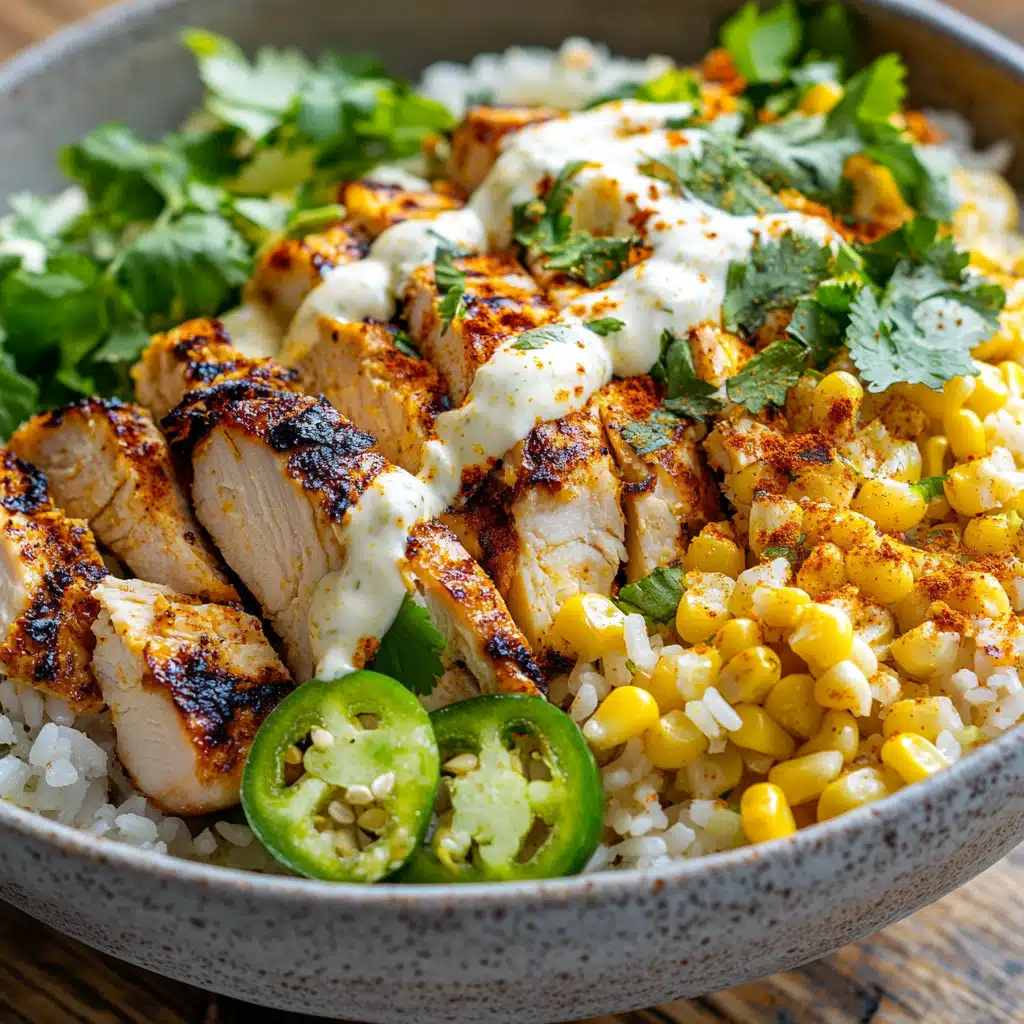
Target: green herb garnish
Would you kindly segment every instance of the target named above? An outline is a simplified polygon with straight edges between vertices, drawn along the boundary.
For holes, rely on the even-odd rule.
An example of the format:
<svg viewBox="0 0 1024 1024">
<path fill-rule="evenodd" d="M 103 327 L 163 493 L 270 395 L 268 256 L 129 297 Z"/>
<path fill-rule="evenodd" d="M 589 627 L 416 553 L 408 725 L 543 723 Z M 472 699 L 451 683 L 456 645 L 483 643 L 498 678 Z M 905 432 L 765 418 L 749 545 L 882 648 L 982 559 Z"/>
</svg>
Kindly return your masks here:
<svg viewBox="0 0 1024 1024">
<path fill-rule="evenodd" d="M 673 566 L 659 566 L 641 580 L 628 584 L 620 589 L 616 602 L 619 608 L 627 614 L 640 613 L 653 623 L 663 623 L 671 621 L 674 617 L 685 590 L 684 569 Z"/>
</svg>

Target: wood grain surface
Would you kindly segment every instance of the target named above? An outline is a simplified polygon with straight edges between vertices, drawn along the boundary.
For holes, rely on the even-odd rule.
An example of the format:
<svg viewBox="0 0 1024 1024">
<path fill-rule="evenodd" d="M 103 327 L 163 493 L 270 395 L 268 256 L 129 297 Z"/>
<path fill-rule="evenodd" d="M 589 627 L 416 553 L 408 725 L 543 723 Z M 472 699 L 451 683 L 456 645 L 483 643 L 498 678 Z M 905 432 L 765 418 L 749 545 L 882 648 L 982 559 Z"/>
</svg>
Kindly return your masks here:
<svg viewBox="0 0 1024 1024">
<path fill-rule="evenodd" d="M 879 934 L 803 968 L 724 992 L 624 1015 L 597 1019 L 588 1024 L 945 1024 L 993 1024 L 1024 1019 L 1024 853 L 1022 848 L 952 895 Z M 0 902 L 0 1023 L 12 1024 L 297 1024 L 310 1018 L 264 1010 L 162 978 L 97 953 Z M 0 59 L 109 2 L 105 0 L 0 0 Z M 1024 41 L 1024 0 L 958 0 L 957 6 Z"/>
</svg>

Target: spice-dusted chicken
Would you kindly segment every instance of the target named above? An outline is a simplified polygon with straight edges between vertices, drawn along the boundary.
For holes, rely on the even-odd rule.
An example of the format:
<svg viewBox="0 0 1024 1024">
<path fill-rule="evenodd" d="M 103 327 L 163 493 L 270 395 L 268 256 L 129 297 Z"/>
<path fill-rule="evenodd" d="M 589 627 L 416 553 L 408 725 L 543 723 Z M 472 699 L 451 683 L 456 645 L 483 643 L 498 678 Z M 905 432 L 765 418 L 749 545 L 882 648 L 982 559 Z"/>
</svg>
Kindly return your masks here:
<svg viewBox="0 0 1024 1024">
<path fill-rule="evenodd" d="M 222 810 L 236 804 L 246 755 L 257 728 L 292 687 L 292 680 L 263 633 L 259 620 L 234 608 L 199 603 L 166 587 L 137 580 L 121 581 L 110 577 L 93 590 L 100 610 L 93 628 L 96 638 L 94 668 L 116 728 L 118 758 L 134 782 L 156 805 L 173 814 L 192 815 Z"/>
<path fill-rule="evenodd" d="M 463 204 L 450 187 L 411 189 L 404 184 L 362 179 L 346 183 L 341 189 L 340 198 L 346 209 L 347 221 L 354 229 L 364 233 L 371 238 L 376 238 L 390 227 L 408 220 L 432 219 L 444 212 L 461 208 Z"/>
<path fill-rule="evenodd" d="M 42 474 L 3 449 L 0 464 L 0 672 L 10 678 L 28 683 L 65 701 L 76 712 L 87 713 L 99 710 L 104 703 L 91 668 L 94 639 L 90 628 L 98 610 L 90 591 L 108 574 L 86 523 L 68 518 L 50 503 Z"/>
<path fill-rule="evenodd" d="M 597 397 L 607 435 L 624 483 L 623 501 L 626 517 L 627 578 L 631 581 L 642 579 L 660 565 L 679 564 L 685 552 L 684 529 L 694 533 L 717 515 L 717 488 L 701 457 L 700 446 L 690 422 L 657 412 L 660 403 L 652 380 L 646 377 L 636 377 L 610 383 Z"/>
<path fill-rule="evenodd" d="M 166 441 L 146 411 L 113 399 L 85 399 L 75 404 L 31 419 L 14 433 L 9 445 L 17 455 L 46 471 L 54 501 L 70 516 L 88 521 L 98 540 L 141 578 L 219 603 L 237 601 L 238 597 L 214 553 L 207 544 L 178 483 Z"/>
<path fill-rule="evenodd" d="M 299 387 L 307 393 L 323 393 L 335 408 L 359 427 L 375 436 L 380 450 L 389 461 L 412 473 L 419 471 L 423 445 L 431 435 L 434 418 L 447 407 L 445 387 L 436 369 L 425 361 L 406 354 L 396 347 L 394 331 L 384 325 L 372 323 L 346 323 L 320 318 L 320 340 L 295 365 Z"/>
<path fill-rule="evenodd" d="M 167 333 L 154 336 L 139 361 L 131 370 L 139 403 L 150 411 L 155 421 L 159 422 L 180 402 L 186 392 L 207 387 L 217 381 L 244 378 L 261 382 L 269 386 L 284 389 L 292 388 L 295 374 L 272 360 L 246 357 L 236 348 L 220 322 L 213 319 L 195 319 Z"/>
<path fill-rule="evenodd" d="M 454 260 L 454 267 L 465 275 L 465 289 L 462 294 L 460 311 L 446 326 L 439 311 L 440 299 L 433 264 L 420 267 L 414 272 L 408 291 L 407 316 L 412 336 L 428 360 L 439 369 L 447 383 L 453 405 L 461 405 L 469 392 L 477 369 L 487 361 L 501 344 L 516 335 L 548 323 L 553 317 L 553 312 L 534 281 L 511 253 L 464 257 Z"/>
</svg>

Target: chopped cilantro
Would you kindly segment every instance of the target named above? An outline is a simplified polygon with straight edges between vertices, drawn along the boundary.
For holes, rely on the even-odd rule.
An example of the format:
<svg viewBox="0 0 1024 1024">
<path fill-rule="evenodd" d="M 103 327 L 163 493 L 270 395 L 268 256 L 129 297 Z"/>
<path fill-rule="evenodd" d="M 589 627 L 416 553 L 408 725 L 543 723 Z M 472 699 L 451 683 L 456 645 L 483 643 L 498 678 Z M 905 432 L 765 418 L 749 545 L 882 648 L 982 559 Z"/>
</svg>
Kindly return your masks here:
<svg viewBox="0 0 1024 1024">
<path fill-rule="evenodd" d="M 551 326 L 538 328 L 522 333 L 511 347 L 519 351 L 528 351 L 535 350 L 545 347 L 548 342 L 566 342 L 567 334 L 565 327 Z"/>
<path fill-rule="evenodd" d="M 422 359 L 422 354 L 407 331 L 400 329 L 393 333 L 391 340 L 397 350 L 408 357 L 416 359 Z"/>
<path fill-rule="evenodd" d="M 930 502 L 935 499 L 944 496 L 944 483 L 946 479 L 945 475 L 923 478 L 916 482 L 910 484 L 911 488 L 918 493 L 925 502 Z"/>
<path fill-rule="evenodd" d="M 623 321 L 613 317 L 608 317 L 586 322 L 585 326 L 594 333 L 602 337 L 606 337 L 614 333 L 621 331 L 626 326 Z"/>
<path fill-rule="evenodd" d="M 741 74 L 752 84 L 782 82 L 788 75 L 792 64 L 800 52 L 804 31 L 803 23 L 795 4 L 787 0 L 771 10 L 761 13 L 756 3 L 750 2 L 724 24 L 721 33 L 722 43 L 729 52 Z"/>
<path fill-rule="evenodd" d="M 340 222 L 345 216 L 345 206 L 338 204 L 328 204 L 328 205 L 296 211 L 289 216 L 285 225 L 285 229 L 289 237 L 299 237 L 305 234 L 312 233 Z"/>
<path fill-rule="evenodd" d="M 802 373 L 808 357 L 808 349 L 802 342 L 794 338 L 786 337 L 773 342 L 753 357 L 740 372 L 726 382 L 727 394 L 732 401 L 742 404 L 753 413 L 759 412 L 769 404 L 783 405 L 789 389 L 795 385 Z"/>
<path fill-rule="evenodd" d="M 699 81 L 693 71 L 687 68 L 671 67 L 656 78 L 643 82 L 624 82 L 588 105 L 588 109 L 613 101 L 628 99 L 634 99 L 654 103 L 679 103 L 686 102 L 692 105 L 693 111 L 683 124 L 668 124 L 667 127 L 684 127 L 700 116 L 702 109 L 702 99 Z"/>
<path fill-rule="evenodd" d="M 840 350 L 843 342 L 841 326 L 837 320 L 818 299 L 803 298 L 797 303 L 786 333 L 806 345 L 809 351 L 812 364 L 818 368 L 824 368 Z"/>
<path fill-rule="evenodd" d="M 777 240 L 756 238 L 749 259 L 731 262 L 728 270 L 726 292 L 723 304 L 723 317 L 725 329 L 750 335 L 754 333 L 764 324 L 767 314 L 775 310 L 792 309 L 800 299 L 812 293 L 819 283 L 830 275 L 833 260 L 831 249 L 788 230 Z"/>
<path fill-rule="evenodd" d="M 630 252 L 634 243 L 634 238 L 616 238 L 596 237 L 586 232 L 573 232 L 569 239 L 551 250 L 546 264 L 548 268 L 565 271 L 569 276 L 582 282 L 591 288 L 617 278 L 628 265 Z"/>
<path fill-rule="evenodd" d="M 621 588 L 616 602 L 621 610 L 628 614 L 639 613 L 652 622 L 657 623 L 670 622 L 674 617 L 685 590 L 684 569 L 673 566 L 659 566 L 642 579 Z"/>
<path fill-rule="evenodd" d="M 633 449 L 637 455 L 644 456 L 669 446 L 673 443 L 673 432 L 680 424 L 680 416 L 662 406 L 658 406 L 646 420 L 629 423 L 621 431 L 621 436 Z"/>
<path fill-rule="evenodd" d="M 435 279 L 440 298 L 438 312 L 442 322 L 442 333 L 450 328 L 452 321 L 463 316 L 465 311 L 464 296 L 466 285 L 466 274 L 454 266 L 452 251 L 448 248 L 439 246 L 436 254 L 434 263 Z"/>
<path fill-rule="evenodd" d="M 427 611 L 407 594 L 394 621 L 382 638 L 370 668 L 396 679 L 414 693 L 421 696 L 429 695 L 444 671 L 440 656 L 445 648 L 443 635 L 432 622 Z"/>
<path fill-rule="evenodd" d="M 795 568 L 799 561 L 799 551 L 795 546 L 779 544 L 771 544 L 762 549 L 760 557 L 764 560 L 770 561 L 780 557 L 785 559 Z"/>
<path fill-rule="evenodd" d="M 717 388 L 701 379 L 696 372 L 689 340 L 677 337 L 671 330 L 665 329 L 661 339 L 661 353 L 657 362 L 650 372 L 651 377 L 665 385 L 666 397 L 662 404 L 668 411 L 698 419 L 704 419 L 719 411 L 721 404 L 716 396 Z"/>
<path fill-rule="evenodd" d="M 13 359 L 8 353 L 0 353 L 0 442 L 5 442 L 22 421 L 35 412 L 39 396 L 39 387 L 33 380 L 18 372 Z"/>
</svg>

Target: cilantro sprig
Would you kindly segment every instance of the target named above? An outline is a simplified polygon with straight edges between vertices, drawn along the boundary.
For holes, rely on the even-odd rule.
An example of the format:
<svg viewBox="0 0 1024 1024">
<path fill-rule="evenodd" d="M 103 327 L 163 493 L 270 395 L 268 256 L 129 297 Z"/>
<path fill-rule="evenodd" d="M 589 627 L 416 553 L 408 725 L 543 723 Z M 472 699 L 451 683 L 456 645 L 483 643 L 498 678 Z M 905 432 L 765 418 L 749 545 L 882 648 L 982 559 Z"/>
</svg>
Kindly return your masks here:
<svg viewBox="0 0 1024 1024">
<path fill-rule="evenodd" d="M 651 377 L 665 386 L 666 396 L 661 406 L 670 413 L 687 416 L 697 419 L 704 419 L 719 411 L 721 404 L 716 395 L 717 389 L 700 378 L 696 372 L 689 340 L 676 335 L 666 328 L 661 337 L 661 352 L 658 360 L 650 372 Z"/>
<path fill-rule="evenodd" d="M 439 246 L 436 253 L 434 265 L 435 280 L 440 297 L 438 312 L 442 322 L 442 332 L 446 332 L 454 320 L 461 318 L 465 313 L 466 273 L 454 266 L 455 256 L 451 248 Z"/>
<path fill-rule="evenodd" d="M 641 580 L 625 585 L 620 589 L 616 602 L 620 609 L 627 614 L 639 613 L 655 624 L 672 621 L 686 588 L 684 569 L 674 566 L 659 566 Z"/>
<path fill-rule="evenodd" d="M 414 693 L 421 696 L 429 695 L 444 671 L 441 656 L 445 647 L 444 637 L 431 620 L 427 611 L 407 594 L 394 621 L 383 637 L 370 668 L 396 679 Z"/>
</svg>

